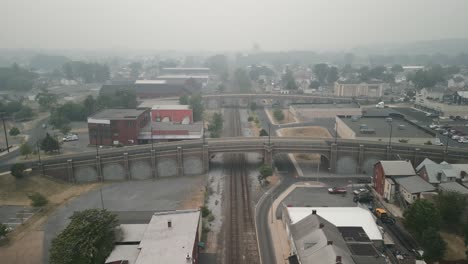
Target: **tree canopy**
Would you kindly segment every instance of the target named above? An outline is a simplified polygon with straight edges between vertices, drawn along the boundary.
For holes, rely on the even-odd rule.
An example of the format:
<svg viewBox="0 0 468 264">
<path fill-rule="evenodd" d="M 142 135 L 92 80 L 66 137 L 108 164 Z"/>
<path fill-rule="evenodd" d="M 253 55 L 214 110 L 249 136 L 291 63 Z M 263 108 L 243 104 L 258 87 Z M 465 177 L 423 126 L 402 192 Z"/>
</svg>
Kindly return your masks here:
<svg viewBox="0 0 468 264">
<path fill-rule="evenodd" d="M 436 228 L 431 227 L 423 231 L 420 241 L 422 247 L 424 252 L 423 258 L 427 261 L 432 261 L 430 262 L 441 260 L 444 256 L 447 249 L 447 244 L 442 238 Z"/>
<path fill-rule="evenodd" d="M 318 81 L 322 84 L 324 83 L 327 77 L 329 69 L 329 67 L 328 65 L 324 63 L 322 63 L 314 65 L 313 70 L 314 73 Z"/>
<path fill-rule="evenodd" d="M 0 67 L 0 90 L 8 90 L 27 91 L 32 89 L 34 81 L 37 78 L 37 74 L 25 69 L 21 68 L 16 64 L 12 64 L 14 65 L 10 67 Z"/>
<path fill-rule="evenodd" d="M 437 230 L 440 228 L 441 219 L 439 210 L 435 205 L 430 202 L 426 200 L 416 200 L 404 213 L 404 226 L 414 233 L 419 240 L 420 240 L 424 231 L 430 228 L 433 228 Z"/>
<path fill-rule="evenodd" d="M 234 73 L 234 81 L 235 83 L 239 88 L 241 92 L 248 92 L 250 91 L 252 86 L 251 81 L 249 76 L 245 70 L 241 68 L 238 68 Z"/>
<path fill-rule="evenodd" d="M 41 92 L 36 95 L 35 99 L 39 104 L 42 109 L 49 109 L 54 106 L 56 105 L 58 100 L 57 95 L 51 93 L 45 92 Z"/>
<path fill-rule="evenodd" d="M 198 95 L 193 95 L 190 97 L 189 104 L 193 112 L 193 117 L 194 121 L 201 121 L 203 118 L 204 107 L 202 102 L 202 98 L 200 94 L 196 94 Z"/>
<path fill-rule="evenodd" d="M 47 152 L 51 152 L 59 150 L 59 142 L 48 133 L 46 133 L 46 137 L 41 141 L 40 147 L 43 151 Z"/>
<path fill-rule="evenodd" d="M 87 83 L 99 82 L 103 82 L 109 79 L 110 75 L 109 69 L 107 65 L 103 65 L 96 63 L 88 63 L 80 61 L 71 61 L 73 62 L 68 62 L 63 65 L 62 69 L 64 73 L 66 78 L 70 80 L 76 80 L 80 79 Z"/>
<path fill-rule="evenodd" d="M 93 264 L 104 263 L 106 259 L 113 249 L 116 237 L 115 230 L 118 224 L 117 216 L 105 210 L 93 209 L 89 209 L 81 212 L 76 212 L 70 217 L 71 221 L 69 225 L 53 240 L 50 250 L 50 264 Z"/>
<path fill-rule="evenodd" d="M 437 196 L 436 201 L 437 207 L 439 208 L 442 222 L 443 225 L 447 227 L 455 227 L 461 224 L 461 217 L 463 213 L 466 206 L 466 201 L 465 197 L 461 194 L 457 192 L 442 192 Z"/>
<path fill-rule="evenodd" d="M 22 178 L 24 176 L 24 172 L 26 168 L 24 164 L 20 163 L 17 163 L 12 165 L 10 171 L 12 176 L 13 176 L 18 179 Z"/>
<path fill-rule="evenodd" d="M 282 81 L 284 86 L 286 90 L 297 90 L 297 88 L 298 88 L 294 78 L 293 73 L 290 69 L 287 69 L 285 73 L 282 77 Z"/>
<path fill-rule="evenodd" d="M 228 72 L 228 61 L 226 56 L 221 54 L 217 54 L 207 58 L 205 62 L 205 66 L 210 68 L 213 72 L 221 76 L 227 76 Z"/>
</svg>

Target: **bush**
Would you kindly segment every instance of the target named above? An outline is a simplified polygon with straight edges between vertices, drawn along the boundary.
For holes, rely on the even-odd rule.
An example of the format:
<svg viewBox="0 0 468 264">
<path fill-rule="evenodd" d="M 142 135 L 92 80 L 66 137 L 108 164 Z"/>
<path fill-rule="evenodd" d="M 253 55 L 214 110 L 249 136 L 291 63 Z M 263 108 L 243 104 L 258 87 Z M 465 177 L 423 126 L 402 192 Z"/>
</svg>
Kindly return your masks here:
<svg viewBox="0 0 468 264">
<path fill-rule="evenodd" d="M 201 209 L 202 217 L 206 217 L 211 214 L 211 212 L 208 207 L 204 206 L 202 206 Z"/>
<path fill-rule="evenodd" d="M 31 201 L 31 206 L 36 207 L 41 207 L 47 204 L 48 202 L 47 198 L 43 195 L 37 192 L 34 193 L 28 196 L 28 197 Z"/>
<path fill-rule="evenodd" d="M 213 214 L 210 214 L 207 219 L 208 221 L 209 222 L 215 221 L 214 220 L 215 218 Z"/>
<path fill-rule="evenodd" d="M 402 143 L 408 143 L 409 141 L 409 139 L 399 139 L 399 142 Z"/>
<path fill-rule="evenodd" d="M 273 113 L 275 118 L 277 121 L 281 121 L 284 120 L 284 114 L 281 109 L 275 109 Z"/>
<path fill-rule="evenodd" d="M 429 139 L 428 141 L 423 144 L 427 145 L 432 145 L 432 143 Z"/>
<path fill-rule="evenodd" d="M 16 127 L 12 127 L 9 131 L 9 135 L 12 136 L 16 136 L 20 134 L 20 132 L 18 128 Z"/>
<path fill-rule="evenodd" d="M 26 168 L 24 164 L 21 163 L 17 163 L 11 166 L 11 175 L 18 179 L 18 178 L 22 178 L 24 176 L 24 172 Z"/>
<path fill-rule="evenodd" d="M 6 225 L 2 223 L 0 223 L 0 238 L 6 236 L 7 232 L 8 234 L 9 227 Z"/>
<path fill-rule="evenodd" d="M 272 175 L 273 174 L 273 170 L 272 167 L 271 167 L 267 165 L 262 165 L 259 169 L 260 174 L 262 179 L 266 179 L 265 178 Z"/>
<path fill-rule="evenodd" d="M 248 117 L 248 122 L 250 122 L 254 121 L 254 118 L 251 116 Z"/>
</svg>

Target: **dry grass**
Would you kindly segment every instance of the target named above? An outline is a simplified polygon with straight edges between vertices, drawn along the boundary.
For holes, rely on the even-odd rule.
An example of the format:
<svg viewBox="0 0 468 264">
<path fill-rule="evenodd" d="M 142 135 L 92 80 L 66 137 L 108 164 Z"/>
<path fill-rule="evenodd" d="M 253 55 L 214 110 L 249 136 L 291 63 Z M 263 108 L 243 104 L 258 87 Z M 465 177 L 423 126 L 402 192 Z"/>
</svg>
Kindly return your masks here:
<svg viewBox="0 0 468 264">
<path fill-rule="evenodd" d="M 325 138 L 331 138 L 331 136 L 327 129 L 326 129 L 322 127 L 315 126 L 311 126 L 309 127 L 305 127 L 287 128 L 283 128 L 278 130 L 281 136 L 286 137 L 306 137 Z"/>
<path fill-rule="evenodd" d="M 440 232 L 440 233 L 442 237 L 447 243 L 447 250 L 445 260 L 458 260 L 465 259 L 465 254 L 466 246 L 465 248 L 463 237 L 453 234 L 445 232 Z"/>
<path fill-rule="evenodd" d="M 206 182 L 205 177 L 200 177 L 194 185 L 191 192 L 187 194 L 183 201 L 181 203 L 179 207 L 179 209 L 183 210 L 184 209 L 197 209 L 204 205 L 205 189 L 204 184 L 205 180 Z"/>
</svg>

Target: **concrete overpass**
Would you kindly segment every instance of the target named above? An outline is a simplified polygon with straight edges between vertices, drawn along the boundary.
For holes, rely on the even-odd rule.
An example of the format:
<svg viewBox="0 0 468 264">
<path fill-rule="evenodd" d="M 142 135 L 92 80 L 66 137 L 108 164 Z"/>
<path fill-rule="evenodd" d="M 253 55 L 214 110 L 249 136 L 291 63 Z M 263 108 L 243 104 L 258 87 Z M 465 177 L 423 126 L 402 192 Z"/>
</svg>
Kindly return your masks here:
<svg viewBox="0 0 468 264">
<path fill-rule="evenodd" d="M 263 101 L 266 100 L 271 100 L 274 102 L 278 102 L 282 107 L 286 107 L 293 103 L 349 103 L 353 101 L 353 97 L 346 97 L 324 96 L 301 94 L 273 94 L 269 93 L 261 94 L 245 94 L 241 93 L 235 94 L 224 93 L 222 94 L 208 94 L 202 96 L 205 104 L 209 108 L 213 109 L 232 106 L 239 107 L 247 107 L 251 102 L 255 102 L 259 105 L 265 105 Z M 356 98 L 355 101 L 365 101 L 369 99 L 364 99 Z M 270 103 L 266 105 L 272 105 Z"/>
<path fill-rule="evenodd" d="M 381 142 L 352 140 L 339 140 L 335 143 L 333 139 L 302 138 L 294 137 L 271 137 L 270 144 L 267 137 L 235 137 L 231 138 L 208 139 L 204 145 L 202 141 L 184 141 L 155 144 L 154 150 L 150 145 L 143 145 L 125 148 L 116 148 L 108 150 L 101 150 L 98 155 L 93 151 L 70 155 L 63 155 L 42 160 L 42 164 L 38 164 L 37 161 L 26 163 L 36 173 L 40 173 L 71 182 L 87 182 L 109 180 L 122 180 L 145 179 L 206 173 L 209 169 L 210 156 L 220 153 L 258 153 L 262 155 L 265 163 L 272 164 L 275 156 L 280 153 L 315 153 L 321 156 L 322 168 L 329 168 L 330 172 L 345 174 L 365 173 L 372 174 L 373 164 L 379 160 L 386 159 L 409 159 L 417 166 L 425 157 L 438 161 L 446 160 L 453 163 L 462 162 L 468 162 L 468 149 L 450 148 L 446 154 L 444 147 L 406 144 L 393 144 L 389 148 L 386 143 Z"/>
</svg>

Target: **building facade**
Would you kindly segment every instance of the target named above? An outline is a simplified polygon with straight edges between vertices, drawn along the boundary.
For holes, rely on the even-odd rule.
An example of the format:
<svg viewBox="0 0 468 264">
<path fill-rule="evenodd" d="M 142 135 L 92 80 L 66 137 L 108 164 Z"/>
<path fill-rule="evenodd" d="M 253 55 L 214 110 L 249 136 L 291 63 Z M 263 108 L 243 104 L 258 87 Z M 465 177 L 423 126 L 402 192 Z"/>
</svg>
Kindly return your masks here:
<svg viewBox="0 0 468 264">
<path fill-rule="evenodd" d="M 353 83 L 339 82 L 335 82 L 334 91 L 334 96 L 347 97 L 381 97 L 383 94 L 383 83 Z"/>
<path fill-rule="evenodd" d="M 101 111 L 88 118 L 88 123 L 89 139 L 90 145 L 98 145 L 109 146 L 122 144 L 123 145 L 131 145 L 138 144 L 138 137 L 141 131 L 150 121 L 150 109 L 107 109 L 102 111 Z"/>
<path fill-rule="evenodd" d="M 151 112 L 152 122 L 169 122 L 183 124 L 189 124 L 193 123 L 193 112 L 188 105 L 156 105 L 152 107 Z"/>
</svg>

